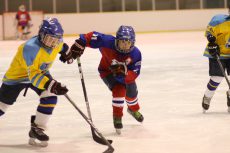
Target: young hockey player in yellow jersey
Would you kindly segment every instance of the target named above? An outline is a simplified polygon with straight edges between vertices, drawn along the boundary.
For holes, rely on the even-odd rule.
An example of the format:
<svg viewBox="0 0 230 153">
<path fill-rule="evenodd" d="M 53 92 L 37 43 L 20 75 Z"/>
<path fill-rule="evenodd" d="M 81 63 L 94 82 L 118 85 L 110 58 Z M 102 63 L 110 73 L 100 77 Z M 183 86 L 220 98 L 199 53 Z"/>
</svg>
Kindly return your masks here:
<svg viewBox="0 0 230 153">
<path fill-rule="evenodd" d="M 68 89 L 63 85 L 59 82 L 53 79 L 49 72 L 49 69 L 52 65 L 58 53 L 61 53 L 60 59 L 62 62 L 66 62 L 69 64 L 73 62 L 71 54 L 68 50 L 68 45 L 63 42 L 63 30 L 61 25 L 56 18 L 49 18 L 45 20 L 44 19 L 40 27 L 38 35 L 32 38 L 19 46 L 18 50 L 8 70 L 5 74 L 0 90 L 0 116 L 4 115 L 8 107 L 12 105 L 16 100 L 20 92 L 25 88 L 25 93 L 28 88 L 30 88 L 36 92 L 40 97 L 40 103 L 37 108 L 36 115 L 31 117 L 31 129 L 29 133 L 30 141 L 28 142 L 32 145 L 36 145 L 35 139 L 36 139 L 42 142 L 37 144 L 43 146 L 47 146 L 49 138 L 44 132 L 46 128 L 49 117 L 51 116 L 54 108 L 57 102 L 57 95 L 62 95 L 67 93 Z"/>
<path fill-rule="evenodd" d="M 207 85 L 207 89 L 206 90 L 203 98 L 202 105 L 204 112 L 209 109 L 210 103 L 213 96 L 219 84 L 220 84 L 224 77 L 223 73 L 221 70 L 217 60 L 218 56 L 225 71 L 226 69 L 228 76 L 230 72 L 230 17 L 229 15 L 225 15 L 219 14 L 221 15 L 216 15 L 212 18 L 207 27 L 205 36 L 207 37 L 208 43 L 205 50 L 204 55 L 205 57 L 206 55 L 209 59 L 209 71 L 210 79 Z M 230 91 L 227 91 L 227 102 L 228 110 L 230 113 Z"/>
</svg>

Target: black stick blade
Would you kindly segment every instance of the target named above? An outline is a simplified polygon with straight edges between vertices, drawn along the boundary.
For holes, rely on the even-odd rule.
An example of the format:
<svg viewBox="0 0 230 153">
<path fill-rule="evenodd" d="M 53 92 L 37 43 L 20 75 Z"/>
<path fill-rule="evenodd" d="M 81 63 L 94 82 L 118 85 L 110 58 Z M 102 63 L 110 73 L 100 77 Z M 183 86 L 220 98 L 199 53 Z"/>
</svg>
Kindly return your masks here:
<svg viewBox="0 0 230 153">
<path fill-rule="evenodd" d="M 94 132 L 93 128 L 91 128 L 93 139 L 94 141 L 98 143 L 103 145 L 107 145 L 107 143 L 100 137 Z M 108 141 L 111 145 L 113 141 L 108 139 L 107 141 Z"/>
<path fill-rule="evenodd" d="M 104 153 L 113 153 L 114 152 L 114 148 L 109 147 L 108 149 L 103 152 Z"/>
</svg>

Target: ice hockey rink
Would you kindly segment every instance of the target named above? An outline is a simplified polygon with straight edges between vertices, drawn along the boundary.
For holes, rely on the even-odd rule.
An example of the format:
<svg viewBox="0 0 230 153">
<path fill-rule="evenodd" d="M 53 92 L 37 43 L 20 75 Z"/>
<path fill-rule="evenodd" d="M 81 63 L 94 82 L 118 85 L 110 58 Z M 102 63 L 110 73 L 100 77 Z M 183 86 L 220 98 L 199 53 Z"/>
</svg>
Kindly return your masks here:
<svg viewBox="0 0 230 153">
<path fill-rule="evenodd" d="M 112 117 L 111 94 L 98 75 L 97 68 L 101 56 L 99 51 L 87 48 L 81 58 L 83 71 L 94 124 L 105 137 L 114 141 L 112 145 L 115 149 L 115 153 L 230 153 L 230 114 L 227 113 L 226 96 L 225 92 L 228 88 L 226 81 L 224 80 L 218 89 L 211 103 L 210 110 L 205 114 L 202 113 L 201 102 L 209 78 L 208 73 L 208 61 L 206 57 L 203 57 L 203 52 L 206 42 L 204 35 L 204 31 L 193 31 L 189 32 L 175 32 L 153 33 L 137 34 L 137 40 L 136 45 L 142 52 L 143 57 L 141 74 L 137 80 L 141 110 L 145 118 L 144 122 L 141 124 L 135 121 L 126 111 L 126 105 L 124 109 L 123 126 L 122 135 L 117 135 L 113 127 Z M 59 101 L 50 120 L 47 133 L 50 137 L 49 146 L 45 148 L 33 147 L 28 145 L 28 133 L 30 126 L 30 116 L 35 113 L 39 100 L 37 96 L 33 91 L 29 90 L 26 97 L 20 95 L 17 102 L 7 111 L 6 115 L 0 118 L 0 153 L 100 153 L 106 150 L 107 147 L 94 142 L 91 135 L 90 127 L 83 118 L 67 100 L 62 96 L 59 97 Z M 82 88 L 78 71 L 77 63 L 70 65 L 62 63 L 57 59 L 51 70 L 53 77 L 68 86 L 69 90 L 68 94 L 83 112 L 87 114 Z M 19 44 L 23 43 L 23 41 L 0 41 L 0 77 L 1 79 L 9 66 Z M 64 39 L 70 46 L 75 38 L 73 37 L 65 37 Z"/>
</svg>

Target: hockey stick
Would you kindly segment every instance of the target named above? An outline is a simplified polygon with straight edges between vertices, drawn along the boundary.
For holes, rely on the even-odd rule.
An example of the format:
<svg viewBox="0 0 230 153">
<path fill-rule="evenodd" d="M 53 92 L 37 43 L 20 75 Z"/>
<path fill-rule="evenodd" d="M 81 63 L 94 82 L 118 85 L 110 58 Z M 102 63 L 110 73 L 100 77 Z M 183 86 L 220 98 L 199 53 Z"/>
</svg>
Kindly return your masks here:
<svg viewBox="0 0 230 153">
<path fill-rule="evenodd" d="M 71 99 L 66 93 L 65 95 L 64 95 L 67 99 L 74 107 L 86 121 L 91 127 L 91 130 L 92 128 L 94 132 L 95 131 L 106 144 L 108 147 L 109 148 L 102 153 L 113 153 L 114 151 L 114 149 L 108 140 L 105 139 L 105 138 L 99 131 L 88 117 L 83 113 Z"/>
<path fill-rule="evenodd" d="M 77 60 L 79 72 L 81 80 L 82 87 L 84 95 L 86 105 L 88 116 L 92 123 L 92 118 L 90 108 L 87 94 L 84 80 L 83 73 L 81 65 L 81 62 L 79 57 L 77 57 Z M 91 127 L 92 136 L 94 140 L 95 141 L 100 144 L 107 145 L 107 141 L 106 143 L 105 140 L 101 138 L 97 135 L 96 134 L 93 128 Z M 111 144 L 113 141 L 111 140 L 106 140 Z"/>
<path fill-rule="evenodd" d="M 228 79 L 223 67 L 222 63 L 221 63 L 219 55 L 217 55 L 217 61 L 222 72 L 222 73 L 224 76 L 228 85 L 228 86 L 230 90 L 230 84 L 229 79 Z"/>
</svg>

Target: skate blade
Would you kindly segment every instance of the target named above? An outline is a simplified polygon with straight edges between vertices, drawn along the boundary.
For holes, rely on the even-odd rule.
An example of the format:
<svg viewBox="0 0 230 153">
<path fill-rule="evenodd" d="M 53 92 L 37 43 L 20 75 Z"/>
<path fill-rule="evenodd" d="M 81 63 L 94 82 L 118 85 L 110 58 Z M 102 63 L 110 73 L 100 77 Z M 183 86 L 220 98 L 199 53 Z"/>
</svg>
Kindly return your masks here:
<svg viewBox="0 0 230 153">
<path fill-rule="evenodd" d="M 227 111 L 228 111 L 229 114 L 230 112 L 230 108 L 229 106 Z"/>
<path fill-rule="evenodd" d="M 115 129 L 117 134 L 120 135 L 121 135 L 121 129 Z"/>
<path fill-rule="evenodd" d="M 48 141 L 40 141 L 34 138 L 30 138 L 28 144 L 32 146 L 41 147 L 47 147 L 48 145 Z"/>
<path fill-rule="evenodd" d="M 204 115 L 207 111 L 208 110 L 203 109 L 203 113 Z"/>
</svg>

